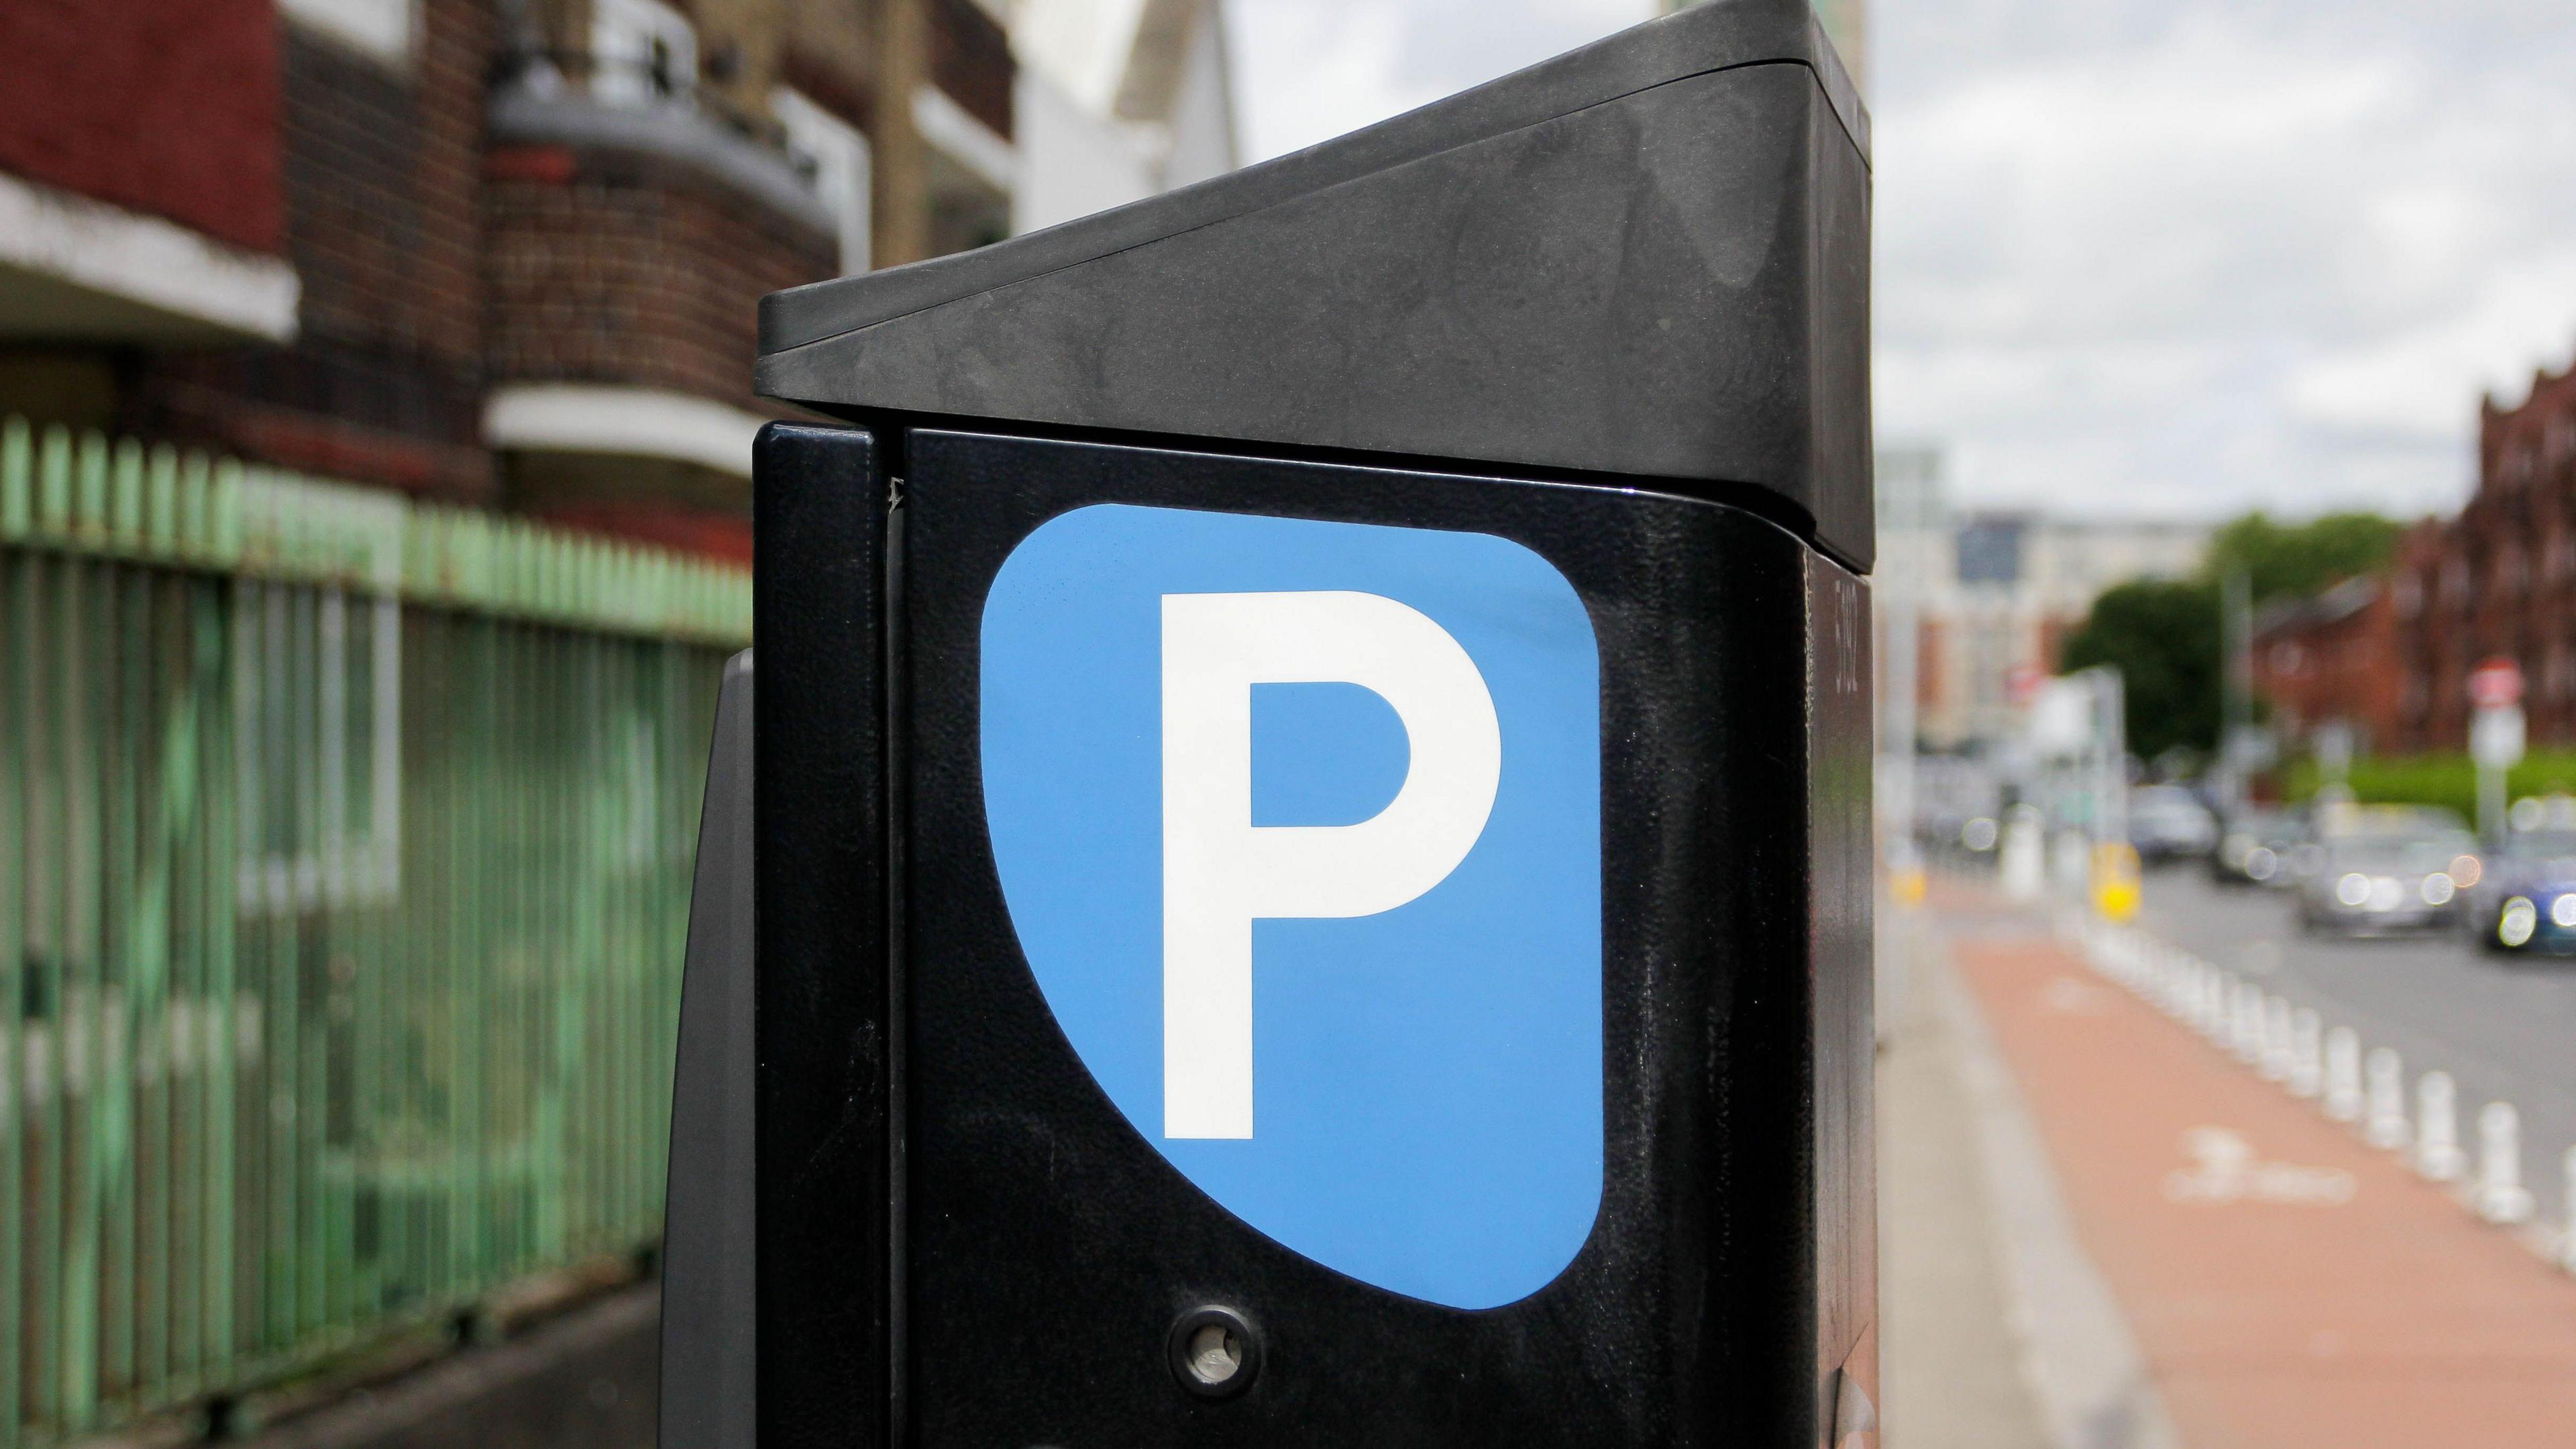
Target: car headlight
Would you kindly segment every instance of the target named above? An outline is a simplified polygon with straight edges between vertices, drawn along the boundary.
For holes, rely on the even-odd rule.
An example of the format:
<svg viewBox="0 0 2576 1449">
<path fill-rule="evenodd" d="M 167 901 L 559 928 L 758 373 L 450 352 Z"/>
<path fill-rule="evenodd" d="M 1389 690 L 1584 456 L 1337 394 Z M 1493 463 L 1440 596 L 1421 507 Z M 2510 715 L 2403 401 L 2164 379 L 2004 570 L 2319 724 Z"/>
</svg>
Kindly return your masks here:
<svg viewBox="0 0 2576 1449">
<path fill-rule="evenodd" d="M 2427 876 L 2421 883 L 2420 892 L 2423 900 L 2427 905 L 2439 907 L 2448 903 L 2455 897 L 2455 883 L 2448 874 L 2436 873 Z"/>
<path fill-rule="evenodd" d="M 2242 867 L 2248 877 L 2256 882 L 2268 881 L 2278 870 L 2278 858 L 2275 852 L 2266 847 L 2256 847 L 2245 856 Z"/>
<path fill-rule="evenodd" d="M 2368 901 L 2371 890 L 2371 883 L 2368 876 L 2356 872 L 2344 874 L 2337 882 L 2334 896 L 2341 903 L 2349 907 L 2359 908 Z"/>
<path fill-rule="evenodd" d="M 2561 894 L 2552 901 L 2550 913 L 2552 921 L 2563 929 L 2576 929 L 2576 894 Z"/>
<path fill-rule="evenodd" d="M 2480 858 L 2472 854 L 2461 854 L 2450 864 L 2447 873 L 2458 888 L 2466 889 L 2475 887 L 2483 876 L 2483 866 Z"/>
<path fill-rule="evenodd" d="M 2525 897 L 2514 897 L 2506 902 L 2501 911 L 2497 928 L 2498 942 L 2509 948 L 2518 948 L 2528 943 L 2536 930 L 2538 914 L 2534 904 Z"/>
</svg>

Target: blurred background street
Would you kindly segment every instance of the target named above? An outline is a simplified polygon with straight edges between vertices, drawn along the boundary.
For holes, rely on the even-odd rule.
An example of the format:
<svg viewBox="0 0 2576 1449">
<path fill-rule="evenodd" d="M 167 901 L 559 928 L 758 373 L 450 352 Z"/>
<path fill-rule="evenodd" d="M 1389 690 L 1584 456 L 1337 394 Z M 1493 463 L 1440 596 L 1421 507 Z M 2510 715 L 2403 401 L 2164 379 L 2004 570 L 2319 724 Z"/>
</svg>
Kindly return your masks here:
<svg viewBox="0 0 2576 1449">
<path fill-rule="evenodd" d="M 681 952 L 717 674 L 752 638 L 751 439 L 791 410 L 750 393 L 762 294 L 966 250 L 1293 152 L 1680 7 L 1638 0 L 0 0 L 0 1449 L 91 1440 L 640 1445 L 651 1437 L 653 1300 Z M 2554 1443 L 2576 1321 L 2576 452 L 2576 27 L 2550 0 L 1817 0 L 1817 15 L 1869 99 L 1875 132 L 1879 925 L 1888 1445 Z"/>
</svg>

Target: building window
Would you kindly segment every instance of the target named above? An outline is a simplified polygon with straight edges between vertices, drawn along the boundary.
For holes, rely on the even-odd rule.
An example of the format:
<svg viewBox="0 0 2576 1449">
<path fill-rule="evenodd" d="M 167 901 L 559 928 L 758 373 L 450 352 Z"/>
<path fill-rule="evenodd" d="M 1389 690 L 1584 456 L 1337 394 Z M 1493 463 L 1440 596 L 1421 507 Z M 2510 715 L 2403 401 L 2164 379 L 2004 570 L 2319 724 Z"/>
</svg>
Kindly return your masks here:
<svg viewBox="0 0 2576 1449">
<path fill-rule="evenodd" d="M 660 0 L 594 0 L 592 39 L 592 94 L 612 104 L 642 106 L 687 99 L 694 91 L 698 74 L 696 35 L 685 16 Z"/>
<path fill-rule="evenodd" d="M 1957 534 L 1956 576 L 1961 583 L 2015 585 L 2023 578 L 2024 524 L 2019 518 L 1974 518 L 1962 526 Z"/>
<path fill-rule="evenodd" d="M 400 63 L 409 58 L 414 28 L 413 0 L 280 0 L 279 12 L 292 21 L 382 61 Z"/>
<path fill-rule="evenodd" d="M 790 153 L 809 176 L 817 197 L 835 218 L 840 240 L 840 270 L 845 274 L 864 272 L 871 268 L 871 152 L 866 138 L 855 126 L 794 89 L 782 87 L 772 93 L 770 109 L 784 131 Z"/>
</svg>

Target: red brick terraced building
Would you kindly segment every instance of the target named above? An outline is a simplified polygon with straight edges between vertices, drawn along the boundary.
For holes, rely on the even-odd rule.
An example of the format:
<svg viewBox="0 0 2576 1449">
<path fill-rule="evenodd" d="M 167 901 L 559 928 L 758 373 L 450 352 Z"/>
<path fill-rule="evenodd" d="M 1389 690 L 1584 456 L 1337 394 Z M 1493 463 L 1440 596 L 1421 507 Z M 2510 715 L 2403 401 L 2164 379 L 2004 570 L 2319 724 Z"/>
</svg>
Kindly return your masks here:
<svg viewBox="0 0 2576 1449">
<path fill-rule="evenodd" d="M 2388 585 L 2397 694 L 2392 747 L 2400 751 L 2464 749 L 2472 706 L 2467 691 L 2468 672 L 2488 658 L 2512 659 L 2524 673 L 2529 737 L 2535 745 L 2576 745 L 2576 368 L 2562 374 L 2540 373 L 2522 404 L 2502 409 L 2491 396 L 2481 405 L 2478 490 L 2455 519 L 2421 525 L 2405 538 Z"/>
<path fill-rule="evenodd" d="M 758 297 L 771 290 L 961 249 L 1231 167 L 1235 150 L 1220 13 L 1214 0 L 430 0 L 0 0 L 0 414 L 192 446 L 428 499 L 514 511 L 722 557 L 748 559 L 750 438 L 779 408 L 749 396 Z"/>
</svg>

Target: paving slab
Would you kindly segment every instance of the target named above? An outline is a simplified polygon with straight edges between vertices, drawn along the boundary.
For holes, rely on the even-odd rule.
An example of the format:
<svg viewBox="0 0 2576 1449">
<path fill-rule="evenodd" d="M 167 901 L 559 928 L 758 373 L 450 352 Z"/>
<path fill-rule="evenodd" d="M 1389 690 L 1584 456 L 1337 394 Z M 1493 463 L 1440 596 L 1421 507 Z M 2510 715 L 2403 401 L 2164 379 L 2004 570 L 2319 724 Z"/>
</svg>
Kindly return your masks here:
<svg viewBox="0 0 2576 1449">
<path fill-rule="evenodd" d="M 2576 1443 L 2576 1286 L 2504 1231 L 2480 1223 L 2454 1197 L 2104 978 L 2022 916 L 1943 899 L 1953 960 L 1970 999 L 2025 1100 L 2083 1247 L 2116 1298 L 2182 1443 L 2202 1449 Z"/>
</svg>

